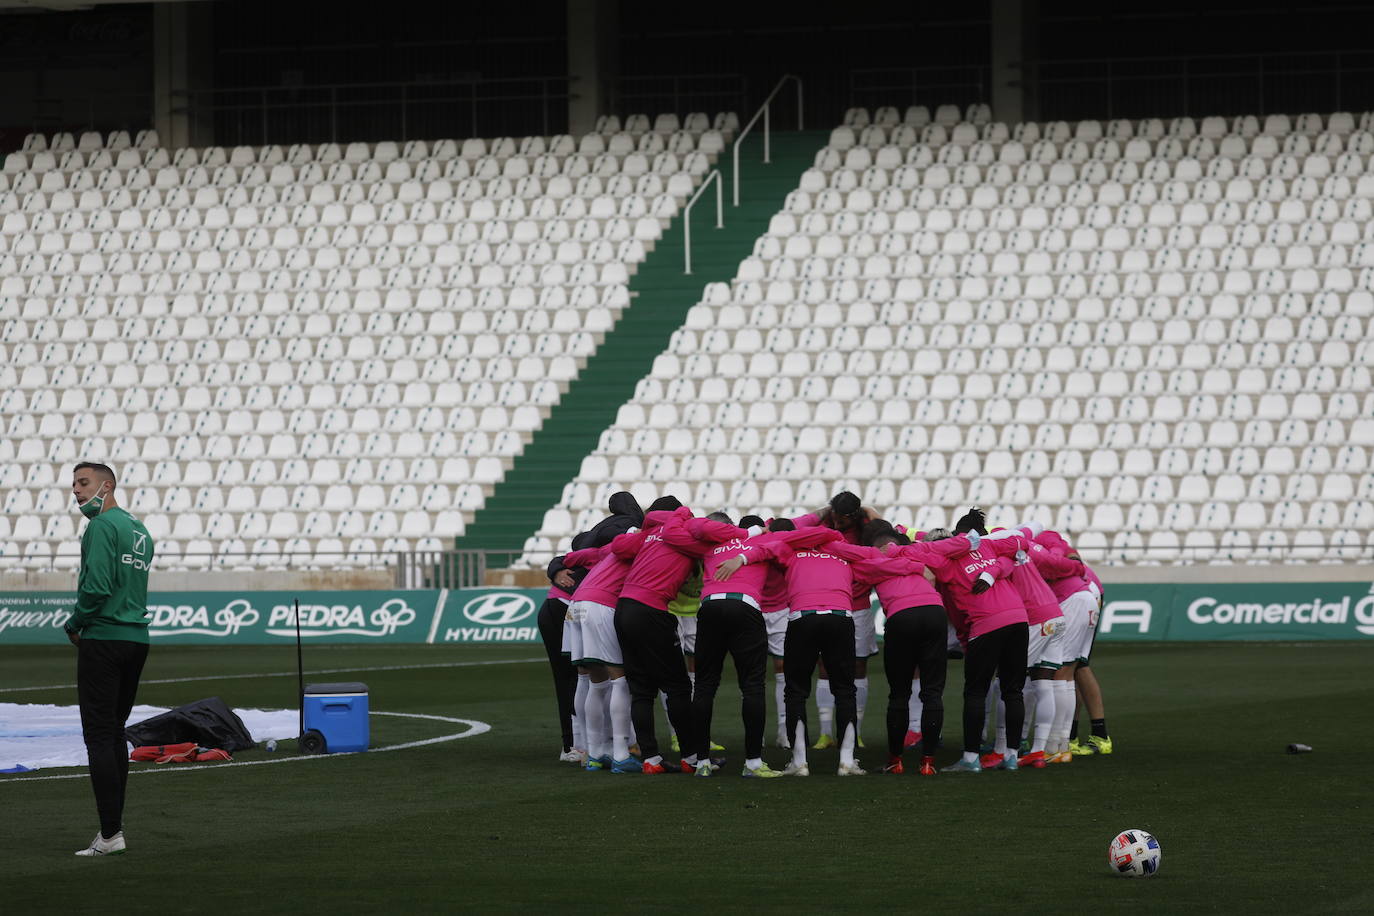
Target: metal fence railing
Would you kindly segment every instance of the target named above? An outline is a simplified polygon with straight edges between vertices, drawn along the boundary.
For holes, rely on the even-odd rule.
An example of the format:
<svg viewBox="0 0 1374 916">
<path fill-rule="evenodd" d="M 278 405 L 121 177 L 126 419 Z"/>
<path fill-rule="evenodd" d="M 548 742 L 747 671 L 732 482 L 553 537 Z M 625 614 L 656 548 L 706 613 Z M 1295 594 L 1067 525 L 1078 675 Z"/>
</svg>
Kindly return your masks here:
<svg viewBox="0 0 1374 916">
<path fill-rule="evenodd" d="M 219 145 L 259 145 L 304 142 L 340 142 L 351 139 L 397 139 L 515 135 L 560 133 L 566 129 L 568 103 L 574 76 L 516 78 L 257 86 L 190 91 L 182 95 L 180 108 L 190 120 L 193 135 L 212 135 Z"/>
<path fill-rule="evenodd" d="M 748 80 L 743 75 L 732 73 L 627 75 L 617 79 L 614 112 L 622 117 L 635 113 L 657 114 L 670 112 L 682 115 L 692 111 L 702 111 L 714 116 L 717 112 L 734 111 L 742 115 L 747 103 Z"/>
<path fill-rule="evenodd" d="M 1367 109 L 1374 104 L 1374 51 L 1360 49 L 1328 52 L 1241 53 L 1023 61 L 1021 78 L 1042 121 L 1064 120 L 1286 113 Z M 961 105 L 991 101 L 990 69 L 984 64 L 960 67 L 934 66 L 853 69 L 849 74 L 849 105 L 866 107 L 953 104 Z"/>
<path fill-rule="evenodd" d="M 521 568 L 542 568 L 550 557 L 536 556 L 526 561 L 521 551 L 446 550 L 440 551 L 275 553 L 259 554 L 238 552 L 184 553 L 159 558 L 153 563 L 156 571 L 258 572 L 389 571 L 393 587 L 404 589 L 470 588 L 485 585 L 488 571 Z M 1080 554 L 1090 565 L 1106 567 L 1292 564 L 1296 566 L 1374 564 L 1374 537 L 1365 531 L 1360 542 L 1331 545 L 1295 543 L 1207 546 L 1169 546 L 1138 543 L 1080 546 Z M 0 574 L 29 572 L 76 572 L 77 555 L 64 553 L 55 558 L 0 559 Z"/>
</svg>

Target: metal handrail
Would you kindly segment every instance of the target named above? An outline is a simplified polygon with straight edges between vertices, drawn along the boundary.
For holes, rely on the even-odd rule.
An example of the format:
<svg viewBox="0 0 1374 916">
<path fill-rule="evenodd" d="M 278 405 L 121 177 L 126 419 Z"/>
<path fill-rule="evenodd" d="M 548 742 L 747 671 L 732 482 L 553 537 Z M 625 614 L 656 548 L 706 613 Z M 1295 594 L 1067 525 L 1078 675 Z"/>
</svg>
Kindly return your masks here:
<svg viewBox="0 0 1374 916">
<path fill-rule="evenodd" d="M 723 180 L 718 168 L 710 172 L 684 208 L 683 213 L 684 241 L 684 274 L 691 275 L 691 233 L 690 212 L 697 200 L 714 180 L 716 187 L 717 224 L 715 228 L 719 229 L 723 228 L 723 197 L 722 186 Z"/>
<path fill-rule="evenodd" d="M 798 130 L 804 129 L 803 97 L 803 84 L 801 78 L 792 74 L 784 74 L 766 98 L 759 109 L 740 132 L 733 146 L 733 206 L 738 207 L 740 202 L 740 146 L 761 115 L 764 119 L 764 163 L 770 163 L 770 139 L 771 135 L 770 114 L 771 102 L 788 80 L 795 80 L 797 88 Z"/>
</svg>

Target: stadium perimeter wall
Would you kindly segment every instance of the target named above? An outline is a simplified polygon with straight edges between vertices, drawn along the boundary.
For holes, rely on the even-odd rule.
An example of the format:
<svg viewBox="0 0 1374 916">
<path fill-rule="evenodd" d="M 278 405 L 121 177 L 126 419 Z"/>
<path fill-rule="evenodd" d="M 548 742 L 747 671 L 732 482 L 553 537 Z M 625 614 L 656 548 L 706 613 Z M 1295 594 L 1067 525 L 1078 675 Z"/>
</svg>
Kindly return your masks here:
<svg viewBox="0 0 1374 916">
<path fill-rule="evenodd" d="M 496 587 L 432 590 L 373 588 L 338 589 L 341 576 L 322 574 L 329 582 L 279 584 L 236 573 L 237 585 L 214 590 L 202 573 L 194 590 L 170 590 L 158 582 L 149 594 L 150 634 L 156 644 L 288 644 L 296 635 L 295 601 L 300 601 L 300 634 L 311 643 L 478 643 L 537 644 L 537 613 L 546 596 L 543 588 Z M 1179 567 L 1124 569 L 1110 579 L 1096 634 L 1103 641 L 1245 641 L 1374 640 L 1374 569 L 1368 566 L 1238 567 L 1228 576 L 1218 567 Z M 70 580 L 64 589 L 40 590 L 0 586 L 0 644 L 59 644 L 75 598 Z M 879 634 L 884 618 L 875 603 Z"/>
</svg>

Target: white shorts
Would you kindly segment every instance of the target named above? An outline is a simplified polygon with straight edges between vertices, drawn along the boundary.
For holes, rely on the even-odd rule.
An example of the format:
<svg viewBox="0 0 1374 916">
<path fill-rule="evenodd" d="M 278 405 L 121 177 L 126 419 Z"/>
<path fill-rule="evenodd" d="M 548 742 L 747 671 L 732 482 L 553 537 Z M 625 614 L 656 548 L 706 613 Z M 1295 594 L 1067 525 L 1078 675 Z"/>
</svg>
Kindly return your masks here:
<svg viewBox="0 0 1374 916">
<path fill-rule="evenodd" d="M 1029 624 L 1028 661 L 1027 667 L 1056 670 L 1063 664 L 1063 638 L 1066 631 L 1065 618 L 1060 616 L 1037 625 Z"/>
<path fill-rule="evenodd" d="M 768 644 L 767 649 L 768 654 L 776 658 L 784 658 L 784 644 L 788 621 L 788 613 L 786 608 L 778 611 L 763 614 L 766 627 Z"/>
<path fill-rule="evenodd" d="M 876 635 L 875 614 L 870 608 L 851 612 L 855 630 L 855 658 L 866 658 L 876 655 L 878 651 Z"/>
<path fill-rule="evenodd" d="M 597 603 L 586 601 L 575 601 L 570 607 L 575 621 L 581 617 L 583 663 L 623 666 L 623 657 L 614 623 L 614 609 Z"/>
<path fill-rule="evenodd" d="M 690 655 L 695 653 L 697 626 L 697 617 L 678 616 L 678 628 L 679 640 L 684 654 Z"/>
<path fill-rule="evenodd" d="M 1077 662 L 1084 662 L 1088 660 L 1097 621 L 1098 609 L 1098 601 L 1089 590 L 1082 590 L 1067 597 L 1061 604 L 1064 614 L 1066 632 L 1061 645 L 1063 662 L 1067 664 Z"/>
<path fill-rule="evenodd" d="M 573 621 L 572 612 L 569 608 L 563 622 L 561 652 L 569 657 L 574 664 L 581 662 L 585 657 L 583 644 L 582 627 L 581 621 Z"/>
</svg>

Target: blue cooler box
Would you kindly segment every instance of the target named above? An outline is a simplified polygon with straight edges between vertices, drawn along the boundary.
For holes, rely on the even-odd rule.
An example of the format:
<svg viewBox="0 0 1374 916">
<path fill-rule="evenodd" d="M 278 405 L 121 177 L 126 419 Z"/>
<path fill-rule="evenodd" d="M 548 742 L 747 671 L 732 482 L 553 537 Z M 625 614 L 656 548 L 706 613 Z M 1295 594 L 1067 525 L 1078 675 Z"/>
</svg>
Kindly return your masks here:
<svg viewBox="0 0 1374 916">
<path fill-rule="evenodd" d="M 366 751 L 369 745 L 369 710 L 368 689 L 367 684 L 353 682 L 306 685 L 303 700 L 304 727 L 307 732 L 317 730 L 325 739 L 327 753 Z"/>
</svg>

